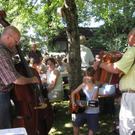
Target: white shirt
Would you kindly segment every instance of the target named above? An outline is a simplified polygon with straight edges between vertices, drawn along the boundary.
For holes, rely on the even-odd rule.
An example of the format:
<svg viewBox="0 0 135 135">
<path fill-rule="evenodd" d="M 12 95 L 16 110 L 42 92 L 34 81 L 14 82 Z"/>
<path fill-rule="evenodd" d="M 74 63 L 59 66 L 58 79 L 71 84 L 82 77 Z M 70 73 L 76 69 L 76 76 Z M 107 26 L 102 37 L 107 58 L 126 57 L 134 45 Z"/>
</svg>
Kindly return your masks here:
<svg viewBox="0 0 135 135">
<path fill-rule="evenodd" d="M 60 64 L 57 69 L 61 72 L 64 72 L 66 67 L 67 67 L 67 64 L 62 62 L 62 63 L 61 67 Z"/>
<path fill-rule="evenodd" d="M 57 79 L 56 85 L 53 90 L 54 91 L 63 91 L 62 78 L 61 74 L 60 73 Z M 53 79 L 53 74 L 54 70 L 59 70 L 55 68 L 53 71 L 47 70 L 47 75 L 46 73 L 47 77 L 47 84 L 50 85 Z"/>
<path fill-rule="evenodd" d="M 83 45 L 80 45 L 80 49 L 81 63 L 81 67 L 88 67 L 91 65 L 89 63 L 92 61 L 94 61 L 94 57 L 90 49 L 87 47 Z"/>
</svg>

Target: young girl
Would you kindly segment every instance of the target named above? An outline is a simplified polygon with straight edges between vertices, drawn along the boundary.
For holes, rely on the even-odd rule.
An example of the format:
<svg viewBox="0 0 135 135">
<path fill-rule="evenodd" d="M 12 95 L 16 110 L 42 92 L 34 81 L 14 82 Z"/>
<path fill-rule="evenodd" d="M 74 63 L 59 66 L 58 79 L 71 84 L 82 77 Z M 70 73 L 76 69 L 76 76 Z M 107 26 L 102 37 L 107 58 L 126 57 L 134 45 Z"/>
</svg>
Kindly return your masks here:
<svg viewBox="0 0 135 135">
<path fill-rule="evenodd" d="M 89 131 L 89 135 L 94 135 L 94 132 L 96 132 L 98 128 L 99 112 L 99 107 L 96 107 L 96 108 L 83 105 L 80 103 L 78 104 L 82 107 L 86 107 L 84 113 L 82 113 L 78 114 L 76 119 L 73 124 L 74 128 L 73 127 L 74 133 L 74 135 L 79 135 L 79 127 L 83 127 L 83 126 L 87 121 Z M 82 89 L 86 96 L 86 100 L 88 101 L 93 100 L 98 100 L 98 93 L 99 89 L 96 85 L 94 81 L 94 77 L 95 71 L 93 68 L 94 67 L 89 67 L 85 72 L 83 80 L 83 83 L 76 89 L 72 92 L 71 97 L 72 105 L 73 109 L 78 105 L 75 102 L 75 94 L 78 92 Z"/>
</svg>

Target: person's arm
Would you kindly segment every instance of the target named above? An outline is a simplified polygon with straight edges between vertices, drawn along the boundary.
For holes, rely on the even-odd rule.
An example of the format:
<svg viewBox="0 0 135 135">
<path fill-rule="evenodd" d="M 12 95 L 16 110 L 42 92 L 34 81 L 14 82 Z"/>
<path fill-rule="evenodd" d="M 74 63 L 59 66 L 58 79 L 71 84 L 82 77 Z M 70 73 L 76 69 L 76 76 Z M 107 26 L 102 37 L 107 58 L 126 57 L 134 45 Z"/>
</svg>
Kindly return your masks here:
<svg viewBox="0 0 135 135">
<path fill-rule="evenodd" d="M 83 87 L 83 84 L 80 85 L 76 88 L 78 89 L 76 89 L 71 93 L 71 97 L 72 107 L 73 109 L 77 106 L 75 102 L 75 94 L 80 91 Z"/>
<path fill-rule="evenodd" d="M 69 61 L 67 61 L 67 71 L 69 74 Z"/>
<path fill-rule="evenodd" d="M 69 74 L 69 54 L 67 54 L 67 71 Z"/>
<path fill-rule="evenodd" d="M 90 64 L 88 65 L 92 66 L 94 63 L 94 61 L 92 61 L 88 63 Z"/>
<path fill-rule="evenodd" d="M 42 85 L 46 83 L 47 83 L 47 75 L 42 79 L 41 83 L 42 81 Z"/>
<path fill-rule="evenodd" d="M 97 88 L 93 95 L 92 100 L 94 100 L 98 98 L 98 96 L 99 88 Z"/>
<path fill-rule="evenodd" d="M 45 71 L 41 69 L 39 72 L 41 74 L 43 74 L 47 72 L 47 70 Z"/>
<path fill-rule="evenodd" d="M 48 92 L 51 92 L 54 88 L 56 85 L 57 80 L 60 74 L 61 73 L 57 70 L 54 70 L 53 72 L 53 76 L 51 76 L 53 79 L 48 89 Z"/>
<path fill-rule="evenodd" d="M 18 79 L 13 82 L 14 84 L 23 85 L 33 83 L 39 83 L 39 80 L 36 76 L 29 78 L 22 76 L 21 75 Z"/>
<path fill-rule="evenodd" d="M 115 63 L 105 63 L 105 62 L 99 64 L 99 59 L 98 61 L 97 59 L 93 66 L 93 67 L 96 71 L 97 69 L 98 63 L 99 65 L 99 67 L 111 73 L 112 73 L 118 74 L 122 71 L 120 70 L 116 67 Z"/>
<path fill-rule="evenodd" d="M 92 53 L 91 49 L 89 49 L 89 64 L 91 67 L 94 63 L 94 57 Z"/>
<path fill-rule="evenodd" d="M 42 61 L 42 57 L 38 58 L 40 59 L 38 66 L 40 66 Z"/>
</svg>

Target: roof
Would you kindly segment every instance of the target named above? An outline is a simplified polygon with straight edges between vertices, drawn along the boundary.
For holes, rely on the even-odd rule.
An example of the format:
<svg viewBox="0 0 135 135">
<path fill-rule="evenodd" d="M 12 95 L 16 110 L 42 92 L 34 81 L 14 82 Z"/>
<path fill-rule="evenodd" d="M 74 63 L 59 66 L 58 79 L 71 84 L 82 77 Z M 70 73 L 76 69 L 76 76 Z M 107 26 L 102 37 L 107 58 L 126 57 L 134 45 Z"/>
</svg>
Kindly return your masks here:
<svg viewBox="0 0 135 135">
<path fill-rule="evenodd" d="M 86 41 L 87 40 L 92 37 L 97 28 L 92 28 L 84 27 L 86 28 L 80 27 L 79 26 L 79 31 L 80 35 L 84 35 L 86 37 Z M 66 28 L 60 30 L 59 35 L 54 37 L 54 40 L 61 39 L 67 39 Z"/>
</svg>

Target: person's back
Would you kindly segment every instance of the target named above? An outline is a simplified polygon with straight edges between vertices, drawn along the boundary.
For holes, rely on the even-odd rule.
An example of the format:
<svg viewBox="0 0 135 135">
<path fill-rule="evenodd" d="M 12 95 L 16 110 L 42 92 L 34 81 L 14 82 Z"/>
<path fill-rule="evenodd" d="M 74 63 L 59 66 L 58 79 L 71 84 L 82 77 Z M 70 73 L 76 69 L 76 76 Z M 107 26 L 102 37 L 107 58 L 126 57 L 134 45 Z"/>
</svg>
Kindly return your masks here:
<svg viewBox="0 0 135 135">
<path fill-rule="evenodd" d="M 92 53 L 90 49 L 87 47 L 83 45 L 80 45 L 80 51 L 81 61 L 81 65 L 82 69 L 84 67 L 89 67 L 90 66 L 90 62 L 95 60 L 94 59 L 94 58 Z"/>
<path fill-rule="evenodd" d="M 86 42 L 86 40 L 85 36 L 80 36 L 80 50 L 81 64 L 81 68 L 83 71 L 87 69 L 86 68 L 93 64 L 94 62 L 94 57 L 90 49 L 89 48 L 85 46 Z"/>
</svg>

